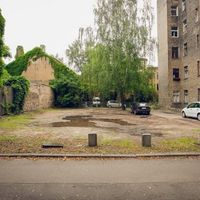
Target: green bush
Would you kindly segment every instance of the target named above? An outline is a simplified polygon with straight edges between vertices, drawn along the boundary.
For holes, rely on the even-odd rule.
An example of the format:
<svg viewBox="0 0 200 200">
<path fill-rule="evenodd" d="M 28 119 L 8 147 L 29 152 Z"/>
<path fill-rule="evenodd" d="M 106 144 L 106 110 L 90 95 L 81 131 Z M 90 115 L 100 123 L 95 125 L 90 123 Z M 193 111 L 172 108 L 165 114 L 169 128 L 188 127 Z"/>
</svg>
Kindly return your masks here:
<svg viewBox="0 0 200 200">
<path fill-rule="evenodd" d="M 13 102 L 11 107 L 11 111 L 12 113 L 17 114 L 21 113 L 23 111 L 23 107 L 26 95 L 27 95 L 29 87 L 29 81 L 23 77 L 21 76 L 12 76 L 14 77 L 10 77 L 5 83 L 6 86 L 10 86 L 13 90 Z"/>
<path fill-rule="evenodd" d="M 83 98 L 83 93 L 84 93 L 78 80 L 76 79 L 71 78 L 67 78 L 63 79 L 57 79 L 50 82 L 50 84 L 54 92 L 55 98 L 55 106 L 62 107 L 77 107 L 81 105 Z"/>
<path fill-rule="evenodd" d="M 2 67 L 2 71 L 3 70 L 1 75 L 0 76 L 0 89 L 4 84 L 10 77 L 9 73 L 4 69 Z"/>
</svg>

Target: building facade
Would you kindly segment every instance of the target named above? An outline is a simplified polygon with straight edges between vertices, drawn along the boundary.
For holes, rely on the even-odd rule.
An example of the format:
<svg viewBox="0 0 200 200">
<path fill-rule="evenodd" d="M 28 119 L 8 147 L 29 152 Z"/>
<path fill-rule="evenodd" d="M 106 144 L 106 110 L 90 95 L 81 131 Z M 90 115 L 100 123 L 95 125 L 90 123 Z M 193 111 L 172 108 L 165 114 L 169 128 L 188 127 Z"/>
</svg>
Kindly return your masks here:
<svg viewBox="0 0 200 200">
<path fill-rule="evenodd" d="M 157 0 L 158 16 L 158 52 L 159 74 L 159 102 L 162 107 L 170 108 L 171 107 L 180 108 L 189 103 L 195 101 L 200 101 L 200 0 Z"/>
</svg>

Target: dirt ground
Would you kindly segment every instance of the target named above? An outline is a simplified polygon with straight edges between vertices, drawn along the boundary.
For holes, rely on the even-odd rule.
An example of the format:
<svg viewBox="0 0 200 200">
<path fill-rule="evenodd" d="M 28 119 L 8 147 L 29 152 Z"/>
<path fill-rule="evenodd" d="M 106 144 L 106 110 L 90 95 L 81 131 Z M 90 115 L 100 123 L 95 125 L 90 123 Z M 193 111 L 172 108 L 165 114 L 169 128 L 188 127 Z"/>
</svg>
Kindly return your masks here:
<svg viewBox="0 0 200 200">
<path fill-rule="evenodd" d="M 15 130 L 3 129 L 0 130 L 0 135 L 5 135 L 5 134 L 29 138 L 29 142 L 38 138 L 42 138 L 41 142 L 47 142 L 51 141 L 62 142 L 67 141 L 68 145 L 74 145 L 77 147 L 82 147 L 87 141 L 88 133 L 98 133 L 98 143 L 102 143 L 106 145 L 112 146 L 111 140 L 114 141 L 133 141 L 140 145 L 141 141 L 141 135 L 144 133 L 152 133 L 152 141 L 155 145 L 161 141 L 169 139 L 174 139 L 186 137 L 195 138 L 198 142 L 200 139 L 200 122 L 195 119 L 183 119 L 179 113 L 166 112 L 162 111 L 152 111 L 152 115 L 148 116 L 134 115 L 130 113 L 130 110 L 123 111 L 119 109 L 99 108 L 87 108 L 83 109 L 57 109 L 47 110 L 38 114 L 33 115 L 27 124 L 20 128 Z M 0 149 L 1 152 L 5 152 L 7 148 L 5 147 Z M 23 148 L 18 148 L 18 152 L 23 152 Z M 129 144 L 120 145 L 129 148 Z M 8 144 L 2 143 L 3 146 Z"/>
</svg>

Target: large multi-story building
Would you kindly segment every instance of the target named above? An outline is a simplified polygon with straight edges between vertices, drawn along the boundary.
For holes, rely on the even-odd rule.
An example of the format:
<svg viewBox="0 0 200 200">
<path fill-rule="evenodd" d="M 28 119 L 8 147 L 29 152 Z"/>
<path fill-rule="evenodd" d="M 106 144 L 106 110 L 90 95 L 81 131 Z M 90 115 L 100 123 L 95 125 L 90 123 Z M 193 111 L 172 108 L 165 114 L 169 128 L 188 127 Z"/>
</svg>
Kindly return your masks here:
<svg viewBox="0 0 200 200">
<path fill-rule="evenodd" d="M 196 101 L 200 101 L 200 0 L 157 0 L 158 18 L 158 41 L 159 45 L 158 52 L 159 74 L 159 102 L 161 106 L 166 107 L 182 107 L 186 104 L 190 102 Z"/>
</svg>

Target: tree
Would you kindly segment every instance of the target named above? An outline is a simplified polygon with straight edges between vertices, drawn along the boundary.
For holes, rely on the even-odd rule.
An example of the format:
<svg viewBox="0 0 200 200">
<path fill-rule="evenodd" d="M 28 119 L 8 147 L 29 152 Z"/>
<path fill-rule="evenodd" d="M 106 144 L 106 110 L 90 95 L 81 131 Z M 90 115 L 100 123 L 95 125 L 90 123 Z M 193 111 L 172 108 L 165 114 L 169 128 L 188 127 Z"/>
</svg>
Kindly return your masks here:
<svg viewBox="0 0 200 200">
<path fill-rule="evenodd" d="M 3 71 L 3 54 L 4 44 L 3 40 L 4 32 L 5 24 L 5 20 L 1 13 L 1 9 L 0 11 L 0 76 L 2 75 Z"/>
<path fill-rule="evenodd" d="M 0 11 L 0 87 L 2 87 L 4 83 L 10 76 L 6 70 L 4 68 L 4 63 L 3 58 L 10 57 L 11 57 L 11 55 L 9 51 L 9 47 L 4 44 L 3 38 L 4 34 L 5 20 L 1 13 L 1 9 Z"/>
<path fill-rule="evenodd" d="M 66 51 L 66 54 L 68 58 L 69 63 L 76 71 L 81 72 L 84 64 L 87 62 L 87 51 L 90 47 L 94 46 L 95 40 L 94 41 L 93 31 L 91 27 L 87 27 L 86 29 L 82 28 L 79 29 L 79 32 L 78 39 L 77 39 L 70 45 Z"/>
<path fill-rule="evenodd" d="M 97 28 L 97 34 L 98 42 L 106 46 L 109 50 L 109 67 L 105 68 L 109 78 L 112 80 L 112 86 L 114 91 L 117 91 L 123 105 L 126 93 L 134 92 L 138 86 L 138 81 L 141 80 L 142 73 L 141 72 L 143 69 L 140 61 L 140 57 L 145 56 L 148 44 L 149 30 L 151 26 L 152 19 L 150 2 L 146 0 L 144 2 L 143 8 L 140 12 L 146 14 L 139 17 L 138 2 L 137 0 L 98 0 L 97 6 L 95 10 L 95 16 Z"/>
</svg>

